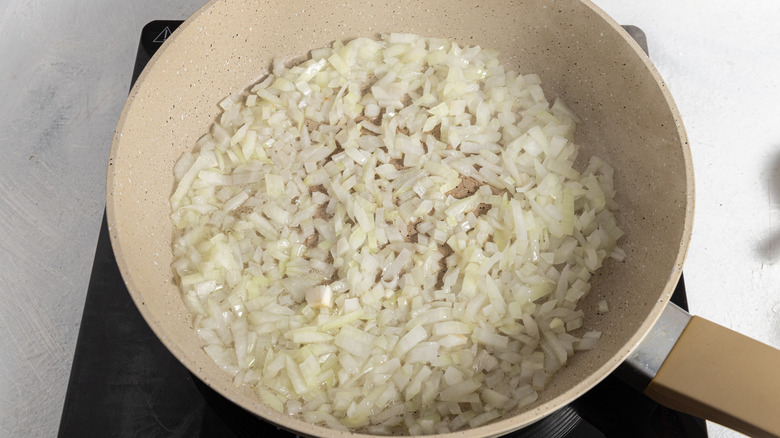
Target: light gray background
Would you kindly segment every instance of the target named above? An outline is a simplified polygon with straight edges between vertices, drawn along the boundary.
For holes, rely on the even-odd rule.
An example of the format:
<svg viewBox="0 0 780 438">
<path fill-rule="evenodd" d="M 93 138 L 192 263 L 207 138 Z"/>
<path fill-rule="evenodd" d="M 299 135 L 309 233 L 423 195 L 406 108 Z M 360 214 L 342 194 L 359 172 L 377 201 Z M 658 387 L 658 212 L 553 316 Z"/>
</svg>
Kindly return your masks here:
<svg viewBox="0 0 780 438">
<path fill-rule="evenodd" d="M 113 130 L 127 94 L 141 27 L 153 19 L 185 19 L 203 5 L 204 0 L 23 0 L 0 0 L 0 294 L 0 436 L 55 436 L 58 426 L 104 205 L 105 167 Z M 780 348 L 780 266 L 776 263 L 780 254 L 780 79 L 780 2 L 765 0 L 738 2 L 722 0 L 659 0 L 655 1 L 595 0 L 597 4 L 621 23 L 640 26 L 647 33 L 652 59 L 674 95 L 691 139 L 697 187 L 697 209 L 692 243 L 684 271 L 692 312 Z M 710 426 L 713 437 L 739 436 L 722 428 Z"/>
</svg>

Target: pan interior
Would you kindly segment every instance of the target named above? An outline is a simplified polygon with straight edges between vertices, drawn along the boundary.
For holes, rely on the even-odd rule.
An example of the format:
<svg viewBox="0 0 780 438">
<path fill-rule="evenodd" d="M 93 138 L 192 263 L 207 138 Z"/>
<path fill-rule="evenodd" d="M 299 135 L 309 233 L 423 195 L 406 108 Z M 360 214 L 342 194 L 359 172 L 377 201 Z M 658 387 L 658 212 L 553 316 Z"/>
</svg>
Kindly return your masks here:
<svg viewBox="0 0 780 438">
<path fill-rule="evenodd" d="M 312 436 L 343 436 L 280 414 L 262 405 L 250 388 L 237 388 L 201 349 L 170 269 L 172 233 L 169 199 L 173 189 L 173 165 L 184 150 L 190 150 L 220 112 L 217 103 L 230 94 L 241 92 L 267 74 L 271 61 L 300 59 L 312 49 L 359 36 L 375 36 L 382 32 L 407 32 L 447 38 L 460 43 L 498 49 L 505 64 L 521 73 L 539 73 L 549 101 L 560 95 L 585 122 L 577 130 L 583 164 L 592 155 L 599 155 L 615 168 L 619 223 L 626 234 L 621 243 L 628 256 L 624 263 L 610 261 L 593 279 L 592 293 L 580 303 L 587 316 L 585 327 L 604 332 L 598 347 L 571 360 L 530 410 L 472 431 L 475 437 L 497 435 L 522 426 L 561 407 L 612 371 L 651 327 L 668 300 L 680 273 L 690 234 L 693 206 L 693 181 L 689 148 L 677 109 L 657 72 L 626 33 L 592 4 L 578 0 L 509 2 L 499 0 L 454 3 L 444 0 L 410 3 L 392 0 L 379 3 L 343 1 L 336 6 L 326 2 L 214 1 L 186 21 L 156 54 L 132 90 L 118 124 L 108 166 L 107 207 L 111 238 L 122 275 L 132 296 L 148 323 L 173 354 L 201 379 L 239 405 L 278 424 Z M 596 313 L 597 302 L 606 298 L 611 310 L 605 314 Z"/>
</svg>

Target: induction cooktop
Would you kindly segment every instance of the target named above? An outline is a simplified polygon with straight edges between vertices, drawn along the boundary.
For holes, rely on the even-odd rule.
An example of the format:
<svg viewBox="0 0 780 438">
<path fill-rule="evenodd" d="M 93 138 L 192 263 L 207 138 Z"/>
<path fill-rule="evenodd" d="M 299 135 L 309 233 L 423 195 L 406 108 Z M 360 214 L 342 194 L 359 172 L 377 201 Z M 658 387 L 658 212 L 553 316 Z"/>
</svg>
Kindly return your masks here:
<svg viewBox="0 0 780 438">
<path fill-rule="evenodd" d="M 227 400 L 194 377 L 162 344 L 147 325 L 134 304 L 125 286 L 115 260 L 104 215 L 88 290 L 59 430 L 59 437 L 211 437 L 296 436 L 258 418 Z M 662 407 L 633 389 L 617 377 L 610 376 L 574 402 L 536 423 L 507 435 L 514 438 L 527 437 L 644 437 L 695 438 L 708 436 L 703 420 Z M 142 29 L 133 77 L 134 82 L 150 58 L 182 21 L 152 21 Z M 677 305 L 688 309 L 682 277 L 671 299 Z M 647 52 L 645 33 L 635 26 L 624 27 Z"/>
</svg>

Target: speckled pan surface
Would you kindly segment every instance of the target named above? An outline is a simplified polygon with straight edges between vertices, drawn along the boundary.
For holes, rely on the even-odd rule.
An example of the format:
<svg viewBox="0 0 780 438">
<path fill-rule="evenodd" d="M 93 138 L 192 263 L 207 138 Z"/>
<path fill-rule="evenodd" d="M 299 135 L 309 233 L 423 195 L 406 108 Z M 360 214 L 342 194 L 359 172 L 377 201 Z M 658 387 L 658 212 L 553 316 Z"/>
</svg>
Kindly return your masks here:
<svg viewBox="0 0 780 438">
<path fill-rule="evenodd" d="M 468 432 L 467 436 L 496 436 L 530 423 L 570 402 L 610 373 L 646 334 L 666 304 L 680 274 L 689 239 L 693 212 L 693 181 L 690 152 L 678 112 L 660 76 L 630 37 L 610 18 L 592 4 L 578 0 L 509 2 L 502 0 L 452 2 L 444 0 L 419 2 L 297 1 L 219 0 L 209 3 L 182 25 L 157 53 L 132 90 L 118 124 L 108 166 L 107 209 L 112 242 L 123 277 L 143 316 L 168 348 L 196 375 L 237 404 L 282 426 L 312 436 L 347 436 L 290 418 L 261 405 L 251 389 L 234 387 L 230 379 L 201 350 L 170 270 L 172 230 L 168 199 L 173 189 L 173 164 L 183 151 L 191 149 L 219 113 L 218 102 L 228 95 L 242 91 L 265 75 L 272 59 L 290 60 L 304 58 L 310 50 L 337 40 L 397 31 L 449 38 L 460 43 L 500 49 L 505 64 L 523 73 L 540 73 L 548 99 L 560 96 L 584 119 L 576 140 L 583 146 L 580 160 L 596 153 L 616 168 L 620 225 L 627 233 L 622 244 L 629 256 L 625 263 L 608 263 L 597 277 L 584 306 L 587 327 L 605 332 L 598 348 L 574 358 L 531 409 Z M 594 312 L 597 301 L 607 299 L 612 310 L 602 316 Z"/>
</svg>

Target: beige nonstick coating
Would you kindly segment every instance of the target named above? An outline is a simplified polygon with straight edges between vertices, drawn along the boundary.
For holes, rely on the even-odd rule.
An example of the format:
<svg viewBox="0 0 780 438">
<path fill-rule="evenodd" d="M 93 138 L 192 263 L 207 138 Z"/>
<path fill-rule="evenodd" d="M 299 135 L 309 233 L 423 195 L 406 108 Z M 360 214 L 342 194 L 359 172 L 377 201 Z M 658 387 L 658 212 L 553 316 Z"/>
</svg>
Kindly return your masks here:
<svg viewBox="0 0 780 438">
<path fill-rule="evenodd" d="M 689 241 L 693 210 L 693 181 L 690 152 L 680 116 L 664 83 L 642 51 L 614 21 L 589 2 L 577 0 L 547 1 L 396 1 L 288 1 L 215 0 L 205 6 L 179 28 L 159 50 L 134 86 L 119 120 L 108 164 L 107 209 L 112 244 L 126 285 L 143 316 L 168 349 L 197 376 L 233 402 L 288 429 L 315 436 L 343 436 L 347 434 L 308 424 L 264 407 L 250 388 L 236 387 L 202 350 L 170 270 L 173 229 L 169 220 L 174 162 L 204 134 L 220 111 L 217 103 L 230 94 L 240 93 L 265 75 L 272 60 L 300 60 L 311 50 L 341 40 L 387 32 L 405 32 L 448 38 L 462 44 L 499 49 L 505 65 L 522 73 L 539 73 L 549 101 L 560 95 L 584 120 L 577 132 L 582 164 L 595 153 L 614 166 L 620 209 L 618 220 L 626 235 L 621 244 L 628 254 L 625 262 L 610 260 L 594 279 L 592 291 L 583 304 L 587 328 L 604 332 L 598 347 L 573 358 L 530 409 L 470 431 L 454 433 L 450 436 L 495 436 L 526 425 L 567 404 L 613 371 L 649 330 L 665 306 L 678 279 Z M 595 311 L 597 302 L 606 298 L 611 310 L 602 316 Z"/>
</svg>

